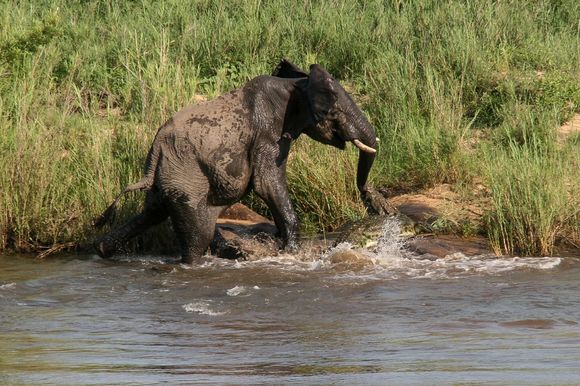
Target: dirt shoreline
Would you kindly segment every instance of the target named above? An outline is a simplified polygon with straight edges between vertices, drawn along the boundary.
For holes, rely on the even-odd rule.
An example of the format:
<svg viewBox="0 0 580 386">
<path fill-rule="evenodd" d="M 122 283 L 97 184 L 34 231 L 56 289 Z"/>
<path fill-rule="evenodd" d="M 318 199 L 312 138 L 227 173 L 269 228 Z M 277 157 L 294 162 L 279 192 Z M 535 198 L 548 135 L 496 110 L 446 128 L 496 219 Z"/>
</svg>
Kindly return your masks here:
<svg viewBox="0 0 580 386">
<path fill-rule="evenodd" d="M 442 184 L 421 192 L 390 197 L 389 201 L 402 213 L 418 223 L 431 223 L 436 232 L 428 232 L 408 238 L 405 243 L 405 249 L 425 258 L 443 258 L 460 253 L 466 256 L 487 255 L 500 256 L 491 248 L 487 238 L 478 233 L 482 226 L 485 201 L 485 188 L 481 185 L 476 185 L 472 201 L 467 201 L 458 193 L 453 191 L 450 184 Z M 277 249 L 277 243 L 273 238 L 276 231 L 274 223 L 269 219 L 258 214 L 241 204 L 235 204 L 224 212 L 218 221 L 218 229 L 224 239 L 234 250 L 220 252 L 227 258 L 235 258 L 236 250 L 247 249 L 249 253 L 266 254 Z M 316 251 L 322 251 L 333 244 L 333 236 L 314 235 L 303 239 L 304 248 Z M 580 257 L 580 249 L 570 246 L 556 246 L 554 255 L 574 257 Z M 250 241 L 252 236 L 269 234 L 272 238 L 264 237 L 257 243 Z M 245 241 L 240 239 L 248 236 Z"/>
<path fill-rule="evenodd" d="M 405 249 L 421 257 L 430 259 L 443 258 L 460 254 L 467 256 L 485 255 L 500 256 L 491 249 L 488 238 L 476 233 L 465 234 L 478 231 L 482 225 L 485 201 L 484 186 L 476 185 L 472 201 L 467 201 L 458 193 L 453 191 L 450 184 L 442 184 L 420 192 L 403 194 L 391 197 L 389 201 L 402 213 L 417 223 L 430 224 L 435 232 L 425 232 L 408 238 L 405 242 Z M 276 237 L 277 229 L 273 221 L 253 211 L 241 203 L 237 203 L 226 209 L 217 220 L 216 236 L 210 247 L 213 254 L 219 257 L 231 259 L 251 259 L 279 253 L 280 241 Z M 36 251 L 37 260 L 53 255 L 73 252 L 90 253 L 91 246 L 72 243 L 58 244 Z M 315 253 L 321 253 L 333 245 L 336 234 L 332 235 L 312 235 L 301 238 L 303 249 Z M 555 247 L 554 256 L 580 257 L 580 249 L 570 246 L 560 246 Z"/>
</svg>

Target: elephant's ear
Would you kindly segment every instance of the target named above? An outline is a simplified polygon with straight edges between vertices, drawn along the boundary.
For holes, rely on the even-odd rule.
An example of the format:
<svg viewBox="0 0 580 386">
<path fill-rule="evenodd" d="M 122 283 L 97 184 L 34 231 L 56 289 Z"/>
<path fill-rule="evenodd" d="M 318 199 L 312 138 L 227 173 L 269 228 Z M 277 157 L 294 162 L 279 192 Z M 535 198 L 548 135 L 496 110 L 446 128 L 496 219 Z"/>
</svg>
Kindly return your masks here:
<svg viewBox="0 0 580 386">
<path fill-rule="evenodd" d="M 305 72 L 295 65 L 286 59 L 282 59 L 273 71 L 272 76 L 283 78 L 304 78 L 309 76 Z"/>
<path fill-rule="evenodd" d="M 324 120 L 330 110 L 335 104 L 338 98 L 335 84 L 336 82 L 326 70 L 317 64 L 310 65 L 310 73 L 307 91 L 308 99 L 316 122 Z"/>
</svg>

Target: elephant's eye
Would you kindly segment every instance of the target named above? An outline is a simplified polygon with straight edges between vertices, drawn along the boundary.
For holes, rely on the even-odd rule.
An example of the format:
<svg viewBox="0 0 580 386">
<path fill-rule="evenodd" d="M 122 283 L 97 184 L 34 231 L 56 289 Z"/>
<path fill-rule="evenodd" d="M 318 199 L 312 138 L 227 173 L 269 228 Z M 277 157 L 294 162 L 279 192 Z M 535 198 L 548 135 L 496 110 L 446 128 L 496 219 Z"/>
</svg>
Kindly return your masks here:
<svg viewBox="0 0 580 386">
<path fill-rule="evenodd" d="M 328 115 L 327 116 L 329 120 L 333 120 L 333 121 L 338 119 L 339 115 L 338 111 L 333 109 L 334 110 L 329 111 Z"/>
<path fill-rule="evenodd" d="M 337 113 L 335 118 L 335 122 L 339 125 L 337 126 L 342 126 L 346 125 L 347 121 L 347 120 L 344 114 L 341 114 Z"/>
</svg>

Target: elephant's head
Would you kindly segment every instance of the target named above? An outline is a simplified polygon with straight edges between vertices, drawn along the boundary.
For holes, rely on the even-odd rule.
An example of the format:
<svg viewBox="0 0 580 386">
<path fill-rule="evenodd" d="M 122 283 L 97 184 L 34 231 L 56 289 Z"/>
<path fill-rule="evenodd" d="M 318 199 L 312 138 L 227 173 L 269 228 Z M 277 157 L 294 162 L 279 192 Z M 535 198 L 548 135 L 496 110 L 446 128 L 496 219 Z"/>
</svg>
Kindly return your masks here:
<svg viewBox="0 0 580 386">
<path fill-rule="evenodd" d="M 375 131 L 364 114 L 340 84 L 320 65 L 314 64 L 310 66 L 310 73 L 308 74 L 286 60 L 282 60 L 273 73 L 274 76 L 286 78 L 307 78 L 297 85 L 307 100 L 311 115 L 311 122 L 301 131 L 319 142 L 334 146 L 340 149 L 344 149 L 347 142 L 352 142 L 359 150 L 359 156 L 357 174 L 357 185 L 364 201 L 367 201 L 368 192 L 367 181 L 369 173 L 375 158 L 378 142 Z M 373 208 L 379 212 L 374 203 L 370 203 Z"/>
</svg>

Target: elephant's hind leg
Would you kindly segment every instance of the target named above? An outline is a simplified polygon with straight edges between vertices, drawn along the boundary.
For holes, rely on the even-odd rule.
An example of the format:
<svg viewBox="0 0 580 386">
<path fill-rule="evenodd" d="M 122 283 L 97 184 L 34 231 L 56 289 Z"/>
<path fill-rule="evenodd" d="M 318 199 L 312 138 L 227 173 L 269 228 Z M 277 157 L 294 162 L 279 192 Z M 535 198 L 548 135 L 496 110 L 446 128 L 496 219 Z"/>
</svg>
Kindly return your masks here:
<svg viewBox="0 0 580 386">
<path fill-rule="evenodd" d="M 167 218 L 167 214 L 165 210 L 157 204 L 146 205 L 142 213 L 134 216 L 122 226 L 112 231 L 94 243 L 94 246 L 99 256 L 105 258 L 110 257 L 126 242 L 132 238 L 143 232 L 152 226 L 159 224 Z"/>
<path fill-rule="evenodd" d="M 186 264 L 190 264 L 195 260 L 201 258 L 207 250 L 215 233 L 215 226 L 217 218 L 223 207 L 216 207 L 207 205 L 206 200 L 202 200 L 194 207 L 191 202 L 181 199 L 172 203 L 170 214 L 172 221 L 173 227 L 181 249 L 182 263 Z"/>
</svg>

